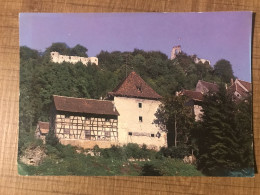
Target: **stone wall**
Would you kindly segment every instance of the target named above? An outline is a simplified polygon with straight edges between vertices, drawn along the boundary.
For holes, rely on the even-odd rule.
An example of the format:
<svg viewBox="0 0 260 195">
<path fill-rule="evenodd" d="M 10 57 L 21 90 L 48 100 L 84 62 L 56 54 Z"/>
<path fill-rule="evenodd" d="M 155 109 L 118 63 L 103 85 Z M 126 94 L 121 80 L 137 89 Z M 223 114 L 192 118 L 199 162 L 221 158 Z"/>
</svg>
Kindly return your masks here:
<svg viewBox="0 0 260 195">
<path fill-rule="evenodd" d="M 118 145 L 118 142 L 114 141 L 109 141 L 111 142 L 105 141 L 99 141 L 87 140 L 71 139 L 60 139 L 60 143 L 64 145 L 68 145 L 69 144 L 73 146 L 81 147 L 87 149 L 91 149 L 96 145 L 100 146 L 98 147 L 101 148 L 109 148 L 113 145 Z"/>
<path fill-rule="evenodd" d="M 51 57 L 51 60 L 56 63 L 60 63 L 67 62 L 75 64 L 78 62 L 82 62 L 84 65 L 88 65 L 88 62 L 93 63 L 97 65 L 98 65 L 98 58 L 94 57 L 90 57 L 86 58 L 87 57 L 72 56 L 68 56 L 59 54 L 59 52 L 52 52 L 50 53 Z"/>
</svg>

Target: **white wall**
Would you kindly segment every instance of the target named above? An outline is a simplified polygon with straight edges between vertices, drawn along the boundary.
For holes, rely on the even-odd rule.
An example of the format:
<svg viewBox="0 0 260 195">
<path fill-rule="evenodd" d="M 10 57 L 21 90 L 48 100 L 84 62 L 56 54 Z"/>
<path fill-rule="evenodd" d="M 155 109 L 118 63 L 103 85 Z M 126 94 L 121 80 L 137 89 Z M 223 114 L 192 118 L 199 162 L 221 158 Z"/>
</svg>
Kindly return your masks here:
<svg viewBox="0 0 260 195">
<path fill-rule="evenodd" d="M 98 58 L 94 57 L 88 57 L 90 58 L 75 56 L 71 56 L 61 55 L 57 52 L 52 52 L 50 53 L 51 57 L 51 60 L 56 63 L 61 63 L 65 61 L 66 62 L 72 63 L 75 64 L 78 62 L 82 62 L 85 66 L 86 64 L 87 66 L 88 62 L 95 63 L 97 66 L 98 64 Z"/>
<path fill-rule="evenodd" d="M 158 149 L 163 146 L 167 146 L 167 137 L 166 133 L 161 131 L 159 127 L 154 124 L 152 124 L 155 118 L 155 114 L 161 101 L 142 99 L 135 98 L 119 97 L 114 97 L 114 102 L 116 108 L 120 114 L 118 118 L 118 140 L 121 145 L 129 143 L 136 143 L 140 145 L 145 144 L 149 147 L 152 148 Z M 144 122 L 139 122 L 139 116 L 142 116 Z M 157 131 L 161 134 L 160 138 L 156 137 Z M 142 103 L 142 108 L 139 108 L 139 103 Z M 128 134 L 132 131 L 132 136 Z M 151 137 L 151 134 L 154 134 L 154 137 Z"/>
</svg>

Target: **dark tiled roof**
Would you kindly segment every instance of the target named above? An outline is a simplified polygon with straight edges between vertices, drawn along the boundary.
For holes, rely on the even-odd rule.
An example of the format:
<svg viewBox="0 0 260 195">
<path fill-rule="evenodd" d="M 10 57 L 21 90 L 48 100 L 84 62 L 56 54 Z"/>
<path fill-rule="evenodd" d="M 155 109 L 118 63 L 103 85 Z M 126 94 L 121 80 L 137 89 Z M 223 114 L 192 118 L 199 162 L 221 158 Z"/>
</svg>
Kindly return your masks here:
<svg viewBox="0 0 260 195">
<path fill-rule="evenodd" d="M 202 85 L 206 87 L 209 91 L 213 92 L 217 92 L 219 89 L 218 85 L 214 83 L 207 82 L 202 80 L 199 80 L 198 83 L 200 82 Z"/>
<path fill-rule="evenodd" d="M 81 98 L 67 97 L 63 96 L 59 96 L 53 95 L 54 103 L 56 110 L 61 111 L 79 113 L 95 114 L 102 115 L 119 115 L 118 111 L 115 108 L 114 110 L 114 106 L 113 102 L 104 100 L 98 100 Z"/>
<path fill-rule="evenodd" d="M 248 91 L 252 91 L 252 87 L 251 83 L 241 80 L 237 79 Z"/>
<path fill-rule="evenodd" d="M 43 122 L 39 121 L 38 123 L 40 132 L 42 133 L 40 134 L 47 134 L 49 131 L 49 122 Z"/>
<path fill-rule="evenodd" d="M 117 96 L 133 97 L 137 98 L 152 99 L 161 99 L 162 97 L 151 88 L 137 73 L 133 72 L 131 72 L 126 79 L 117 86 L 113 91 L 108 93 L 108 95 Z"/>
<path fill-rule="evenodd" d="M 189 90 L 183 90 L 181 93 L 187 97 L 194 100 L 198 101 L 202 101 L 203 99 L 203 94 L 200 92 Z"/>
</svg>

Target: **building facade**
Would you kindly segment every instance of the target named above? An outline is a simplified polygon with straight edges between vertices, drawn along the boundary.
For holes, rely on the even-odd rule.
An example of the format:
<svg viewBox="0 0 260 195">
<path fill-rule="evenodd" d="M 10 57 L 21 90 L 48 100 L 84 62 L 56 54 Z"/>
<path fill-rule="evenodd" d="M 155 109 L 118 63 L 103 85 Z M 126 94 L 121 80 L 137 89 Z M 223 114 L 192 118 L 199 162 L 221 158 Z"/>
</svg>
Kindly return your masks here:
<svg viewBox="0 0 260 195">
<path fill-rule="evenodd" d="M 149 148 L 157 149 L 167 146 L 167 136 L 166 132 L 161 131 L 159 127 L 154 124 L 154 120 L 156 119 L 155 114 L 158 108 L 161 103 L 160 100 L 162 97 L 158 94 L 135 72 L 131 72 L 126 79 L 111 92 L 109 92 L 107 98 L 114 102 L 114 104 L 120 114 L 118 117 L 118 131 L 119 135 L 118 139 L 120 144 L 121 145 L 129 143 L 136 143 L 140 145 L 146 144 Z"/>
<path fill-rule="evenodd" d="M 86 58 L 88 57 L 72 56 L 68 56 L 59 54 L 59 52 L 51 52 L 50 55 L 52 61 L 56 63 L 60 63 L 67 62 L 74 64 L 78 63 L 76 62 L 81 62 L 85 65 L 89 65 L 87 64 L 90 63 L 98 65 L 98 58 L 96 57 L 90 57 Z"/>
<path fill-rule="evenodd" d="M 102 148 L 110 147 L 112 145 L 118 145 L 118 116 L 119 114 L 117 110 L 114 106 L 113 102 L 109 101 L 101 100 L 96 100 L 81 98 L 76 98 L 60 96 L 53 95 L 53 104 L 51 108 L 50 129 L 55 132 L 55 134 L 59 139 L 62 144 L 69 144 L 86 148 L 91 148 L 98 144 Z"/>
</svg>

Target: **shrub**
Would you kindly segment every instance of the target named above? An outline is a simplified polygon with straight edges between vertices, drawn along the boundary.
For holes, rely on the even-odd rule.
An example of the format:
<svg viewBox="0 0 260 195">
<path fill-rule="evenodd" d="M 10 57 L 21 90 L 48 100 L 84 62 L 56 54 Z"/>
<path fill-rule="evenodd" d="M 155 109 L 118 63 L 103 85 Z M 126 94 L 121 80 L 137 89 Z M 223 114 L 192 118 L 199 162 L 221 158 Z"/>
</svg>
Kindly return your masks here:
<svg viewBox="0 0 260 195">
<path fill-rule="evenodd" d="M 181 145 L 176 147 L 173 146 L 168 148 L 162 147 L 160 151 L 163 155 L 163 156 L 167 157 L 176 158 L 182 159 L 186 156 L 189 155 L 189 150 L 187 146 L 185 145 Z"/>
</svg>

